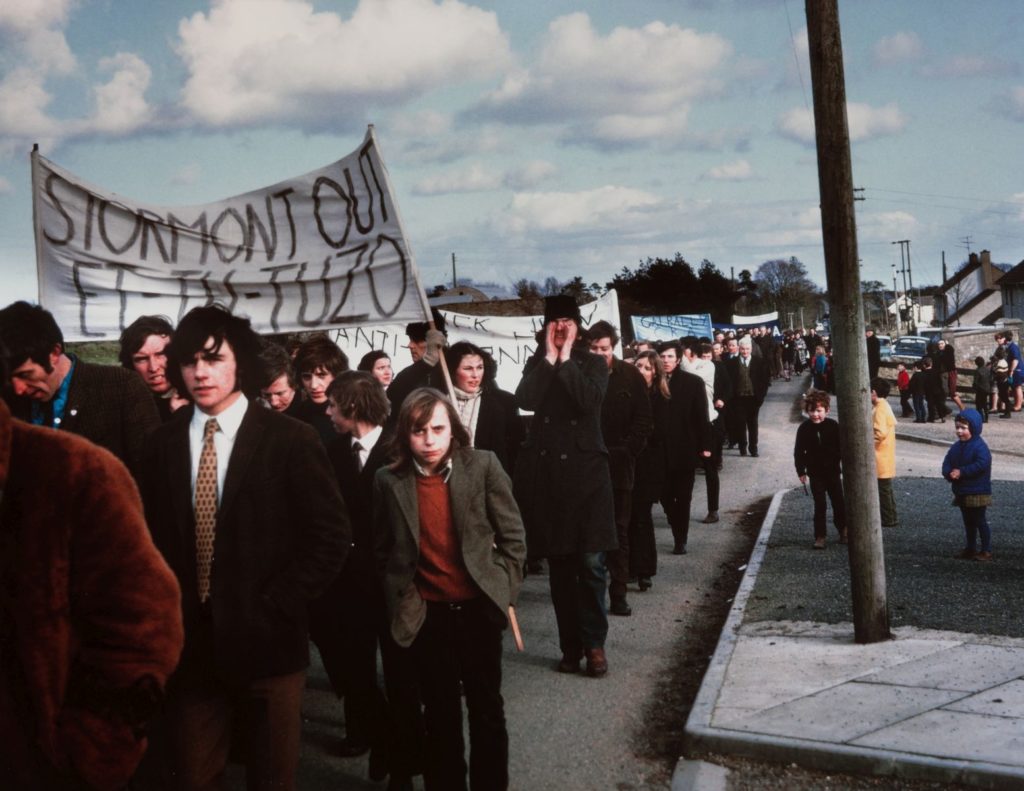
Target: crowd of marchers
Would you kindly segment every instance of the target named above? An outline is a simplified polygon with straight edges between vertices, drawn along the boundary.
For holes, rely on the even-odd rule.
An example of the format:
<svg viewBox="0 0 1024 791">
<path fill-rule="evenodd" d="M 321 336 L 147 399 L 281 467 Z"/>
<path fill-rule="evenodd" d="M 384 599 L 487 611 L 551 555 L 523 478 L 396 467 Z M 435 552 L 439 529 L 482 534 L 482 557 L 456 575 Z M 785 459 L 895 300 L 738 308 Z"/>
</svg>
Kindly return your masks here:
<svg viewBox="0 0 1024 791">
<path fill-rule="evenodd" d="M 0 728 L 5 781 L 10 788 L 221 788 L 229 761 L 243 763 L 250 788 L 294 788 L 301 741 L 301 707 L 312 640 L 344 709 L 345 734 L 334 749 L 341 756 L 367 755 L 369 779 L 402 790 L 419 774 L 428 789 L 500 789 L 508 786 L 508 736 L 501 693 L 502 633 L 515 625 L 515 601 L 525 573 L 547 575 L 558 632 L 557 672 L 605 676 L 609 615 L 630 616 L 629 592 L 650 590 L 659 565 L 652 510 L 660 502 L 672 531 L 671 553 L 686 555 L 693 490 L 700 473 L 707 487 L 706 525 L 718 523 L 720 480 L 727 448 L 730 464 L 755 465 L 759 454 L 759 412 L 771 383 L 811 365 L 804 337 L 760 329 L 629 345 L 620 359 L 618 329 L 603 320 L 585 329 L 575 300 L 562 295 L 546 298 L 543 325 L 514 394 L 495 386 L 496 364 L 486 350 L 465 341 L 448 345 L 441 316 L 406 327 L 413 364 L 395 373 L 387 353 L 370 351 L 355 368 L 326 334 L 280 344 L 258 336 L 247 319 L 215 305 L 192 309 L 174 326 L 164 317 L 142 316 L 121 334 L 120 367 L 91 364 L 69 352 L 51 313 L 21 301 L 0 310 L 0 338 L 4 399 L 0 404 Z M 469 752 L 463 742 L 463 698 L 469 723 Z"/>
</svg>

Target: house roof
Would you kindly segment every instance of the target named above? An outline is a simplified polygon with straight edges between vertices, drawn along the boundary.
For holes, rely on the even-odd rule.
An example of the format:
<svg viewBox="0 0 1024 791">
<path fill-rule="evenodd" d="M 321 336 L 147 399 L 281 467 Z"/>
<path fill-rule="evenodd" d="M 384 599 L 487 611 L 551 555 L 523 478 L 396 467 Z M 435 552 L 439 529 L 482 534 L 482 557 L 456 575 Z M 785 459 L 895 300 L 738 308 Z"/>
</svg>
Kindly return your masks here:
<svg viewBox="0 0 1024 791">
<path fill-rule="evenodd" d="M 1008 270 L 999 281 L 999 286 L 1010 285 L 1024 284 L 1024 261 L 1023 261 Z"/>
</svg>

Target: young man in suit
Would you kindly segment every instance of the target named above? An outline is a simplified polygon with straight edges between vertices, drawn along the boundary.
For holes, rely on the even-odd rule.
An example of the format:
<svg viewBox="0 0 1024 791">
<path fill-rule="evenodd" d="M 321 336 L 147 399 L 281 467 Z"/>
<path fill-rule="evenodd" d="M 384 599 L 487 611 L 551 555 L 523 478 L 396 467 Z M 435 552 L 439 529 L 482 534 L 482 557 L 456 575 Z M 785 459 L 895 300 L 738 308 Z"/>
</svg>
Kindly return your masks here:
<svg viewBox="0 0 1024 791">
<path fill-rule="evenodd" d="M 41 307 L 20 300 L 0 310 L 0 334 L 4 339 L 9 353 L 10 373 L 8 404 L 14 416 L 34 424 L 75 433 L 111 451 L 138 477 L 140 461 L 146 436 L 161 423 L 157 408 L 143 380 L 132 371 L 116 367 L 90 364 L 65 351 L 63 335 L 52 315 Z"/>
<path fill-rule="evenodd" d="M 422 739 L 418 699 L 414 669 L 401 659 L 393 642 L 386 635 L 383 592 L 374 568 L 372 525 L 373 513 L 372 490 L 375 474 L 389 459 L 392 432 L 385 426 L 391 406 L 382 386 L 370 372 L 348 371 L 335 378 L 327 388 L 329 414 L 338 435 L 326 448 L 352 523 L 354 546 L 341 575 L 311 607 L 311 636 L 317 645 L 334 691 L 344 698 L 346 737 L 337 750 L 344 757 L 358 756 L 370 750 L 370 779 L 376 781 L 390 773 L 389 789 L 411 788 L 411 776 L 421 771 L 418 749 Z M 388 702 L 377 684 L 377 649 L 380 638 Z"/>
<path fill-rule="evenodd" d="M 259 339 L 247 321 L 218 306 L 195 308 L 181 322 L 167 352 L 171 382 L 194 402 L 158 429 L 149 442 L 140 486 L 153 539 L 181 583 L 186 640 L 182 661 L 170 684 L 166 714 L 171 768 L 178 789 L 215 788 L 227 762 L 233 723 L 246 728 L 244 759 L 249 787 L 293 789 L 299 750 L 301 700 L 309 658 L 307 604 L 325 590 L 343 566 L 351 541 L 347 514 L 324 449 L 312 428 L 249 400 L 257 393 Z"/>
</svg>

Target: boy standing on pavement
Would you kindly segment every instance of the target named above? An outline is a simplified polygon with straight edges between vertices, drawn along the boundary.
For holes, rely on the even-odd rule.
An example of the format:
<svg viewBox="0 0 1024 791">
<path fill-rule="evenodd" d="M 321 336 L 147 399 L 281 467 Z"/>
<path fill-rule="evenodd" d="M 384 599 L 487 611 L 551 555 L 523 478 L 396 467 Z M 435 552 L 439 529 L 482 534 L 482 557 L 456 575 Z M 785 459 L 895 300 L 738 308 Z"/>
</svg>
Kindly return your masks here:
<svg viewBox="0 0 1024 791">
<path fill-rule="evenodd" d="M 844 495 L 841 474 L 840 437 L 838 423 L 829 417 L 830 403 L 829 393 L 811 390 L 805 397 L 804 408 L 808 418 L 798 427 L 794 452 L 796 471 L 802 484 L 806 484 L 809 477 L 811 490 L 814 500 L 814 549 L 824 549 L 826 544 L 826 493 L 832 502 L 833 520 L 839 534 L 839 544 L 847 543 Z"/>
</svg>

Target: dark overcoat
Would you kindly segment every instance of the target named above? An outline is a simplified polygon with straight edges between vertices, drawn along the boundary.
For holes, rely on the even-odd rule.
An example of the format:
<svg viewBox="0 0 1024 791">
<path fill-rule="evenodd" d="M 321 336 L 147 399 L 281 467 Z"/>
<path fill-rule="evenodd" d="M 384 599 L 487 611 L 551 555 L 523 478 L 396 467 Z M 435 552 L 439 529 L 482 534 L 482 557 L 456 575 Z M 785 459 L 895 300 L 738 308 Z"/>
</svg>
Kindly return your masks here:
<svg viewBox="0 0 1024 791">
<path fill-rule="evenodd" d="M 711 426 L 708 417 L 708 408 L 705 382 L 702 378 L 680 368 L 675 369 L 670 379 L 670 398 L 668 412 L 668 434 L 666 440 L 667 467 L 670 474 L 680 470 L 695 469 L 702 459 L 703 452 L 712 450 Z"/>
<path fill-rule="evenodd" d="M 617 542 L 608 453 L 602 437 L 600 421 L 602 403 L 607 386 L 608 370 L 605 360 L 583 348 L 574 349 L 568 362 L 553 365 L 546 361 L 542 343 L 537 352 L 526 364 L 523 377 L 516 391 L 516 401 L 520 408 L 534 413 L 528 434 L 516 464 L 514 489 L 526 529 L 528 552 L 531 558 L 563 556 L 617 549 Z"/>
<path fill-rule="evenodd" d="M 668 446 L 671 416 L 671 401 L 663 396 L 658 387 L 648 389 L 648 394 L 653 422 L 653 430 L 643 450 L 638 457 L 636 462 L 633 495 L 634 502 L 640 503 L 644 502 L 652 503 L 658 500 L 663 490 L 668 462 Z"/>
<path fill-rule="evenodd" d="M 305 670 L 309 662 L 307 604 L 324 591 L 342 569 L 352 541 L 347 513 L 325 450 L 314 429 L 303 423 L 250 401 L 235 439 L 218 508 L 210 582 L 213 646 L 199 646 L 197 639 L 202 611 L 197 588 L 195 522 L 192 500 L 189 425 L 194 407 L 181 408 L 151 436 L 140 482 L 147 520 L 156 543 L 181 584 L 186 641 L 180 673 L 215 671 L 222 679 L 238 683 Z M 212 651 L 214 667 L 208 668 L 208 654 Z"/>
<path fill-rule="evenodd" d="M 480 395 L 481 401 L 473 442 L 474 447 L 494 452 L 508 475 L 513 474 L 518 453 L 526 434 L 523 420 L 519 415 L 513 394 L 496 387 L 489 387 Z"/>
<path fill-rule="evenodd" d="M 613 489 L 627 491 L 633 490 L 636 460 L 645 446 L 652 431 L 651 404 L 646 392 L 646 383 L 642 375 L 635 366 L 613 358 L 605 396 L 602 404 L 601 417 L 602 435 L 609 454 L 609 466 Z"/>
</svg>

